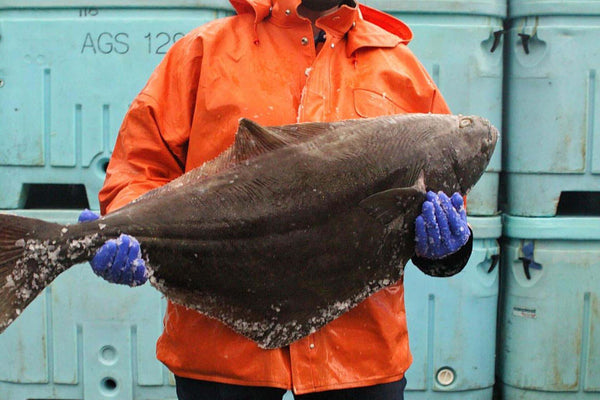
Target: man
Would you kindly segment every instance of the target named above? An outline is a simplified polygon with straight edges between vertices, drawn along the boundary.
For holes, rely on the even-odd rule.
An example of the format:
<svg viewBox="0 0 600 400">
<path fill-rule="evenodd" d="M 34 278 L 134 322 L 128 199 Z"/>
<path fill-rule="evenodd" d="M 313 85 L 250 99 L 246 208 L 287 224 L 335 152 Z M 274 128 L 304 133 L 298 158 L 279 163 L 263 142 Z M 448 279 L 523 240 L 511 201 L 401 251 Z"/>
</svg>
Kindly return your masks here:
<svg viewBox="0 0 600 400">
<path fill-rule="evenodd" d="M 244 116 L 266 126 L 309 121 L 330 121 L 411 112 L 449 113 L 448 108 L 428 74 L 406 46 L 412 36 L 408 26 L 388 15 L 350 1 L 326 0 L 230 0 L 239 15 L 207 23 L 176 42 L 135 100 L 123 122 L 100 196 L 102 212 L 109 212 L 217 156 L 233 142 L 238 119 Z M 412 361 L 408 345 L 402 281 L 377 293 L 315 333 L 284 348 L 265 351 L 216 320 L 169 302 L 163 332 L 157 343 L 157 356 L 175 374 L 179 399 L 280 399 L 286 389 L 293 389 L 297 399 L 402 399 L 405 384 L 404 373 Z M 470 255 L 470 235 L 460 195 L 430 194 L 416 223 L 416 254 L 412 261 L 426 272 L 446 276 L 460 271 Z M 95 272 L 111 281 L 133 285 L 146 281 L 136 239 L 124 235 L 120 241 L 109 241 L 91 262 Z"/>
</svg>

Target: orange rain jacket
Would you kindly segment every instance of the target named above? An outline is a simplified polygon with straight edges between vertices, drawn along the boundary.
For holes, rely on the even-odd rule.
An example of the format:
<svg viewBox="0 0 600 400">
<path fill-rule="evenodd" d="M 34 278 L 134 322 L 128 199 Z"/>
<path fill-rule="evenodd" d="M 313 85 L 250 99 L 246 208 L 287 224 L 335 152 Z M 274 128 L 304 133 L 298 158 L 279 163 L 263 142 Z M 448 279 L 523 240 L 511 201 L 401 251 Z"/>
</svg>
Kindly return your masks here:
<svg viewBox="0 0 600 400">
<path fill-rule="evenodd" d="M 195 29 L 175 44 L 151 76 L 146 86 L 134 101 L 122 124 L 100 196 L 102 213 L 119 208 L 149 190 L 162 185 L 215 157 L 233 142 L 239 118 L 247 117 L 263 125 L 275 125 L 309 121 L 332 121 L 397 113 L 417 112 L 448 113 L 448 108 L 425 70 L 406 45 L 413 36 L 408 27 L 393 17 L 364 6 L 356 7 L 345 6 L 317 21 L 317 26 L 326 32 L 326 43 L 316 52 L 311 24 L 295 12 L 300 0 L 232 0 L 238 15 L 214 21 Z M 400 380 L 411 363 L 405 315 L 402 281 L 375 294 L 353 309 L 313 334 L 282 349 L 264 350 L 217 321 L 170 302 L 164 321 L 164 331 L 157 344 L 157 357 L 175 374 L 185 377 L 234 384 L 286 388 L 301 393 L 372 385 Z"/>
</svg>

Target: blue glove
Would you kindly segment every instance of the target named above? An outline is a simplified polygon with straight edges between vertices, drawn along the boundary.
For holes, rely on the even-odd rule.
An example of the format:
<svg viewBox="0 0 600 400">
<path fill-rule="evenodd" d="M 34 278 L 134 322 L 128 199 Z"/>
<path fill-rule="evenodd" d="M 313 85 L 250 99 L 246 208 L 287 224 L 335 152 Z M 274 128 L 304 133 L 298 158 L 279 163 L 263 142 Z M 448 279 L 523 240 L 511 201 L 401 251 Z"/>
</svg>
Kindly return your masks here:
<svg viewBox="0 0 600 400">
<path fill-rule="evenodd" d="M 438 259 L 443 258 L 457 251 L 468 242 L 470 235 L 470 230 L 467 224 L 466 212 L 464 208 L 462 196 L 458 193 L 454 193 L 450 199 L 443 191 L 436 194 L 430 191 L 427 194 L 427 199 L 422 206 L 422 214 L 417 217 L 415 221 L 416 244 L 415 248 L 417 256 L 432 259 Z"/>
<path fill-rule="evenodd" d="M 132 286 L 138 286 L 144 284 L 148 278 L 148 273 L 141 255 L 139 242 L 132 236 L 121 234 L 119 238 L 107 240 L 103 246 L 99 249 L 90 263 L 94 272 L 99 276 L 110 282 Z M 78 222 L 86 222 L 95 220 L 100 217 L 93 212 L 86 209 L 79 215 Z"/>
</svg>

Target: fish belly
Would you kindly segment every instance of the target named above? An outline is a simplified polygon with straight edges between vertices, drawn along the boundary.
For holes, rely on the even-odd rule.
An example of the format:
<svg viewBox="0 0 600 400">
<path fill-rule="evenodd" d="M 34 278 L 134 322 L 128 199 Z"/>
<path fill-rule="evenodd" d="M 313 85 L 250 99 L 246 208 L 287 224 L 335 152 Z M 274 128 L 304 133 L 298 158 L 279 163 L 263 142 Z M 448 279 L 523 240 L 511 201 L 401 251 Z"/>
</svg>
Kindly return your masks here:
<svg viewBox="0 0 600 400">
<path fill-rule="evenodd" d="M 172 242 L 158 241 L 155 246 L 145 246 L 153 272 L 152 283 L 173 301 L 220 320 L 265 348 L 281 347 L 309 334 L 349 310 L 372 293 L 396 281 L 402 276 L 403 266 L 413 252 L 405 237 L 387 235 L 385 227 L 358 208 L 352 208 L 310 227 L 265 235 L 214 241 L 181 240 Z"/>
</svg>

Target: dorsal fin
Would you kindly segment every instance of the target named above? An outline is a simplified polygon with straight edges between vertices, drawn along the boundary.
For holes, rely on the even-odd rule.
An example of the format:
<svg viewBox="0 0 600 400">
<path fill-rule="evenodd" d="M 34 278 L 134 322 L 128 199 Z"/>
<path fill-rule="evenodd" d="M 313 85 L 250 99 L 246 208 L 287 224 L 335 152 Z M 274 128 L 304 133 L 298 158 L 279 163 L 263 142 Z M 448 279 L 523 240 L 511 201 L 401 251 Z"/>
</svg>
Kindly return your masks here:
<svg viewBox="0 0 600 400">
<path fill-rule="evenodd" d="M 244 161 L 264 153 L 286 145 L 288 142 L 279 135 L 270 131 L 271 128 L 267 128 L 260 125 L 255 122 L 242 117 L 239 121 L 239 126 L 235 136 L 234 143 L 215 158 L 207 162 L 201 166 L 198 172 L 203 176 L 207 176 L 214 175 Z"/>
<path fill-rule="evenodd" d="M 202 165 L 197 172 L 203 176 L 208 176 L 216 174 L 244 161 L 253 158 L 262 154 L 288 145 L 300 143 L 315 136 L 340 126 L 345 122 L 336 122 L 332 123 L 320 122 L 312 122 L 275 126 L 264 127 L 257 123 L 247 118 L 240 118 L 239 125 L 233 145 L 218 156 Z"/>
<path fill-rule="evenodd" d="M 286 140 L 286 138 L 270 128 L 264 127 L 251 120 L 242 117 L 239 121 L 239 127 L 235 137 L 234 147 L 235 157 L 240 160 L 244 160 L 284 146 L 290 144 L 291 140 Z"/>
<path fill-rule="evenodd" d="M 299 143 L 332 130 L 338 129 L 346 125 L 345 121 L 337 122 L 308 122 L 264 127 L 249 119 L 243 118 L 239 122 L 239 128 L 236 137 L 236 147 L 239 140 L 243 139 L 246 143 L 252 140 L 258 140 L 262 145 L 266 147 L 265 150 L 269 151 L 282 146 Z"/>
<path fill-rule="evenodd" d="M 285 125 L 268 127 L 270 131 L 275 133 L 292 143 L 299 143 L 307 139 L 309 139 L 329 131 L 342 127 L 345 122 L 305 122 L 303 123 Z"/>
</svg>

